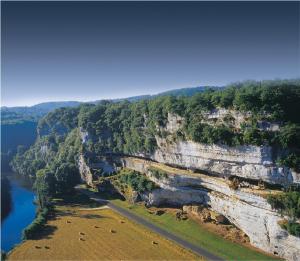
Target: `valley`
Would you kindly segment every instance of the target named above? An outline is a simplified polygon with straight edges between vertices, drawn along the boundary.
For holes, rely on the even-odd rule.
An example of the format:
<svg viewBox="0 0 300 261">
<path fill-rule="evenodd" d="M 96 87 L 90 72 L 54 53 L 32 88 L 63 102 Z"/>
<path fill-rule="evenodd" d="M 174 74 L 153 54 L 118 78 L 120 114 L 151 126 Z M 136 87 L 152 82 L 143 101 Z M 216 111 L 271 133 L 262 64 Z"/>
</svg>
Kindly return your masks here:
<svg viewBox="0 0 300 261">
<path fill-rule="evenodd" d="M 36 219 L 24 232 L 26 240 L 10 254 L 9 258 L 31 255 L 35 259 L 40 255 L 39 248 L 33 248 L 33 242 L 46 242 L 47 237 L 36 240 L 50 224 L 56 228 L 50 237 L 58 241 L 65 237 L 64 228 L 67 220 L 61 218 L 64 225 L 54 218 L 63 206 L 55 198 L 71 196 L 80 183 L 84 189 L 97 193 L 90 198 L 103 203 L 99 198 L 105 197 L 111 201 L 103 201 L 114 210 L 120 212 L 120 207 L 127 211 L 153 224 L 144 223 L 146 230 L 150 228 L 161 236 L 173 240 L 183 247 L 194 251 L 191 255 L 197 254 L 207 259 L 223 259 L 260 260 L 281 258 L 296 261 L 300 253 L 300 210 L 298 202 L 300 197 L 299 150 L 300 145 L 299 118 L 291 112 L 299 110 L 299 83 L 269 81 L 261 84 L 230 86 L 218 90 L 212 89 L 197 93 L 192 96 L 163 96 L 145 100 L 112 102 L 104 100 L 98 104 L 85 104 L 75 107 L 56 109 L 39 120 L 37 127 L 37 139 L 30 148 L 17 151 L 10 164 L 15 172 L 34 181 L 34 185 L 37 195 L 38 213 Z M 78 202 L 74 201 L 62 215 L 71 218 L 68 213 L 76 212 Z M 105 209 L 91 211 L 106 213 L 110 217 L 118 214 Z M 86 249 L 92 260 L 99 249 Z M 162 259 L 165 254 L 170 256 L 177 255 L 173 252 L 162 252 L 155 253 Z M 91 225 L 86 219 L 80 219 L 79 223 Z M 121 255 L 134 259 L 126 250 Z M 107 251 L 106 255 L 113 259 L 120 256 L 110 256 Z M 58 253 L 66 254 L 62 248 Z"/>
</svg>

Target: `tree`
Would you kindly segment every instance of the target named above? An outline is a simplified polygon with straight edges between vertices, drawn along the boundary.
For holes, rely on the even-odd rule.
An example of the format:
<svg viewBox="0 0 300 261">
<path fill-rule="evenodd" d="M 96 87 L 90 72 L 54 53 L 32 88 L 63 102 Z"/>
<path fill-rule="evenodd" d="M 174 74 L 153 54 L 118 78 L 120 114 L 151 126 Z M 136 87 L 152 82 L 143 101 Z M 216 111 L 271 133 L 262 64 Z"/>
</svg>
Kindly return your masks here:
<svg viewBox="0 0 300 261">
<path fill-rule="evenodd" d="M 279 144 L 284 148 L 292 147 L 297 148 L 299 148 L 300 146 L 300 126 L 296 124 L 290 124 L 283 126 L 278 134 L 277 139 Z"/>
<path fill-rule="evenodd" d="M 78 184 L 79 180 L 79 173 L 78 169 L 75 165 L 71 163 L 67 163 L 63 162 L 64 163 L 59 163 L 59 165 L 56 169 L 55 175 L 57 182 L 57 192 L 61 193 L 68 192 L 72 191 L 75 185 Z"/>
<path fill-rule="evenodd" d="M 50 197 L 55 193 L 55 184 L 56 182 L 54 174 L 51 170 L 50 170 L 46 168 L 44 169 L 38 170 L 36 174 L 36 179 L 34 185 L 35 188 L 37 193 L 39 205 L 42 209 L 48 205 Z"/>
</svg>

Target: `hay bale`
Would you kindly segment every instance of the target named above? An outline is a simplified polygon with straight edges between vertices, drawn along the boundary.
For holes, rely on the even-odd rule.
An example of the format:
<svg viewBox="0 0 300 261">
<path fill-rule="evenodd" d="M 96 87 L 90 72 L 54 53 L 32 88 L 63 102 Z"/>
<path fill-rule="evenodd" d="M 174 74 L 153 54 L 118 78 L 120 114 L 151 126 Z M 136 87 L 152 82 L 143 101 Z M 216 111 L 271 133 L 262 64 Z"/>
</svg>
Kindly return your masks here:
<svg viewBox="0 0 300 261">
<path fill-rule="evenodd" d="M 99 228 L 99 227 L 95 225 L 94 228 Z"/>
<path fill-rule="evenodd" d="M 79 235 L 85 235 L 85 233 L 81 232 L 79 232 Z"/>
<path fill-rule="evenodd" d="M 44 246 L 45 249 L 50 249 L 50 247 L 48 246 Z"/>
<path fill-rule="evenodd" d="M 41 249 L 41 247 L 36 245 L 35 248 L 37 249 Z"/>
<path fill-rule="evenodd" d="M 85 239 L 81 237 L 80 236 L 79 241 L 85 241 Z"/>
<path fill-rule="evenodd" d="M 110 229 L 111 234 L 112 233 L 116 233 L 116 231 L 112 229 Z"/>
<path fill-rule="evenodd" d="M 121 222 L 122 224 L 126 222 L 122 220 L 120 220 L 120 224 Z"/>
<path fill-rule="evenodd" d="M 72 222 L 68 220 L 67 219 L 66 223 L 69 224 Z"/>
<path fill-rule="evenodd" d="M 152 241 L 153 246 L 154 245 L 157 245 L 158 243 L 154 241 Z"/>
</svg>

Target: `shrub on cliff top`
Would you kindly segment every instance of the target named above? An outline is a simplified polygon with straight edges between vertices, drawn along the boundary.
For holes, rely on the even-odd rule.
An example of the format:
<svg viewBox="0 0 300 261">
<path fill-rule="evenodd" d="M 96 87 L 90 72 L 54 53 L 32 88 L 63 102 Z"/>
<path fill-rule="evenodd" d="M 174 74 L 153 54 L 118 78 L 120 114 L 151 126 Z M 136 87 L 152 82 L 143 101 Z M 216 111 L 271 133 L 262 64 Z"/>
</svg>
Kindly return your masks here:
<svg viewBox="0 0 300 261">
<path fill-rule="evenodd" d="M 280 227 L 288 231 L 288 233 L 295 236 L 300 237 L 300 224 L 298 223 L 285 220 L 284 222 L 279 223 Z"/>
<path fill-rule="evenodd" d="M 156 179 L 167 178 L 168 175 L 167 172 L 164 171 L 153 167 L 150 167 L 149 170 Z"/>
</svg>

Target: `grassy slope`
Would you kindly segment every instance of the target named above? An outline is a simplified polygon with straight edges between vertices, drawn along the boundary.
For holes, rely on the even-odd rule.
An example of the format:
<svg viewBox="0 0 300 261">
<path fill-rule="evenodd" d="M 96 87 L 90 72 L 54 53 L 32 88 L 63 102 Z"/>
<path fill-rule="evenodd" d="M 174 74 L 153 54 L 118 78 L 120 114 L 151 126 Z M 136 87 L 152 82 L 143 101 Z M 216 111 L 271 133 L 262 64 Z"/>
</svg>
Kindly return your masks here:
<svg viewBox="0 0 300 261">
<path fill-rule="evenodd" d="M 146 208 L 136 205 L 131 205 L 127 202 L 119 200 L 114 200 L 113 203 L 121 207 L 128 209 L 133 212 L 140 216 L 172 233 L 176 235 L 217 255 L 227 260 L 279 260 L 277 259 L 251 249 L 234 243 L 224 239 L 221 237 L 211 232 L 206 230 L 194 221 L 189 219 L 185 221 L 177 221 L 173 215 L 166 213 L 160 216 L 154 215 L 149 213 Z"/>
</svg>

